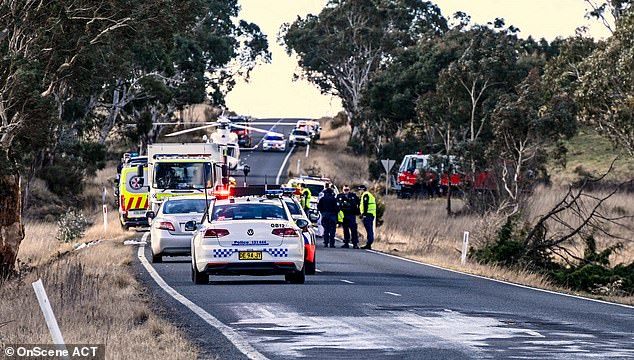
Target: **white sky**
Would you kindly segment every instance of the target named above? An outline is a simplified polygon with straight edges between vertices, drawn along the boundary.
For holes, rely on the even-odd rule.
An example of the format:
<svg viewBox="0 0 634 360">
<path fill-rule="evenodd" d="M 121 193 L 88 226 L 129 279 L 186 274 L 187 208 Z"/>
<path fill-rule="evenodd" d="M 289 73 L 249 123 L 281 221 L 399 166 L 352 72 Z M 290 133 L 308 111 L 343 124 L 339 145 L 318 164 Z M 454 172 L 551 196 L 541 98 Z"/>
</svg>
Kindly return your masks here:
<svg viewBox="0 0 634 360">
<path fill-rule="evenodd" d="M 293 75 L 298 68 L 296 59 L 288 56 L 283 47 L 278 44 L 277 37 L 281 25 L 286 22 L 292 22 L 299 16 L 303 17 L 309 13 L 318 14 L 327 0 L 239 0 L 241 8 L 240 18 L 256 23 L 268 37 L 272 60 L 270 64 L 262 64 L 252 70 L 250 82 L 239 82 L 226 98 L 228 108 L 240 114 L 258 117 L 299 117 L 316 118 L 326 115 L 335 115 L 342 107 L 339 99 L 326 95 L 322 95 L 315 86 L 304 80 L 293 81 Z M 574 34 L 577 27 L 589 24 L 590 34 L 598 38 L 605 38 L 610 34 L 598 22 L 583 18 L 587 7 L 583 0 L 436 0 L 446 18 L 458 11 L 463 11 L 470 15 L 474 23 L 485 23 L 499 17 L 504 18 L 507 25 L 514 25 L 521 30 L 520 36 L 526 37 L 530 35 L 538 39 L 542 37 L 551 40 L 558 36 L 568 37 Z"/>
</svg>

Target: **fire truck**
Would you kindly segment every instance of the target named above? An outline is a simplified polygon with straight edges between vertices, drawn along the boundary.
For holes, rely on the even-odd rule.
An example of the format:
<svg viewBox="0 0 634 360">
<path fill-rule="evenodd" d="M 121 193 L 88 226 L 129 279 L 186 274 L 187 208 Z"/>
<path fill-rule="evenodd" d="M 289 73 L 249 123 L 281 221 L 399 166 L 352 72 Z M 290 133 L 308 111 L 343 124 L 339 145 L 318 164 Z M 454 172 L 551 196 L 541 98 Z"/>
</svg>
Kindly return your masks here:
<svg viewBox="0 0 634 360">
<path fill-rule="evenodd" d="M 431 155 L 418 152 L 414 154 L 405 155 L 398 170 L 397 183 L 396 189 L 398 197 L 405 198 L 418 195 L 429 196 L 438 196 L 446 193 L 450 187 L 453 190 L 463 190 L 467 185 L 471 185 L 471 178 L 462 172 L 455 156 L 450 156 L 447 163 L 447 155 Z M 473 188 L 477 190 L 492 190 L 496 189 L 494 178 L 492 173 L 488 171 L 480 171 L 475 174 L 473 181 Z"/>
</svg>

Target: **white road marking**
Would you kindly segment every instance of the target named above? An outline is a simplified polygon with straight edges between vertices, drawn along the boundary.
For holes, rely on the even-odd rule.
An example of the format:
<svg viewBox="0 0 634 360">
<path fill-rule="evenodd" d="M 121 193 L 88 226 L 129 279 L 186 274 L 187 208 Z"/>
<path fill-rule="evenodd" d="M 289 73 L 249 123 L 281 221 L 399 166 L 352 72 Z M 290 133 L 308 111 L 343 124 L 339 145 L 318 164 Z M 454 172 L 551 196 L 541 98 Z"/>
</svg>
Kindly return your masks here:
<svg viewBox="0 0 634 360">
<path fill-rule="evenodd" d="M 276 185 L 279 185 L 279 181 L 283 171 L 289 158 L 293 153 L 293 152 L 295 149 L 295 145 L 293 145 L 287 154 L 277 174 L 276 179 Z"/>
<path fill-rule="evenodd" d="M 385 294 L 392 295 L 398 297 L 402 296 L 401 294 L 390 292 L 384 292 Z"/>
<path fill-rule="evenodd" d="M 546 293 L 579 299 L 589 301 L 622 307 L 630 309 L 634 309 L 634 306 L 616 303 L 574 295 L 543 289 L 533 287 L 509 282 L 482 276 L 445 268 L 415 260 L 405 258 L 372 250 L 367 250 L 377 255 L 381 255 L 421 265 L 426 266 L 445 271 L 451 272 L 468 276 L 505 284 L 521 288 L 533 290 Z"/>
<path fill-rule="evenodd" d="M 226 325 L 178 292 L 168 285 L 148 261 L 145 256 L 145 246 L 138 247 L 138 257 L 141 263 L 158 285 L 170 296 L 188 308 L 207 323 L 217 329 L 242 353 L 250 359 L 258 359 L 263 360 L 268 359 L 254 348 L 239 334 L 230 327 Z M 147 237 L 150 233 L 144 233 L 142 240 L 146 241 Z"/>
<path fill-rule="evenodd" d="M 342 279 L 339 281 L 350 284 L 354 284 L 354 282 L 352 281 L 347 280 L 343 279 Z"/>
<path fill-rule="evenodd" d="M 323 271 L 319 269 L 314 270 L 319 273 L 320 273 Z"/>
</svg>

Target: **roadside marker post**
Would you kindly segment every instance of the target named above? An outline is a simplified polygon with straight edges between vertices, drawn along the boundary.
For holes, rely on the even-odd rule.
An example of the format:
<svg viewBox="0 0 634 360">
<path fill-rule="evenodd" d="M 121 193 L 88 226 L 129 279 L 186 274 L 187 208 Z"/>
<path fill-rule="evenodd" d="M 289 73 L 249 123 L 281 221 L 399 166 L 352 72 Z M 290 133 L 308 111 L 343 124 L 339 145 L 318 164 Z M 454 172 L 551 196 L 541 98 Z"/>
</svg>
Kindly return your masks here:
<svg viewBox="0 0 634 360">
<path fill-rule="evenodd" d="M 386 197 L 388 195 L 389 183 L 389 173 L 391 169 L 394 165 L 395 164 L 395 160 L 387 159 L 385 160 L 381 160 L 381 162 L 386 172 L 386 176 L 385 193 Z"/>
<path fill-rule="evenodd" d="M 309 151 L 310 147 L 309 143 L 306 147 L 306 151 L 305 156 L 307 159 L 309 156 Z"/>
<path fill-rule="evenodd" d="M 298 176 L 301 176 L 300 169 L 300 167 L 301 159 L 298 159 L 297 164 L 297 169 L 296 174 L 297 172 Z"/>
<path fill-rule="evenodd" d="M 464 231 L 463 238 L 462 250 L 461 257 L 461 264 L 464 265 L 466 264 L 466 260 L 468 248 L 469 238 L 469 233 L 468 231 Z"/>
<path fill-rule="evenodd" d="M 108 216 L 107 211 L 107 207 L 106 200 L 107 192 L 106 187 L 103 187 L 102 196 L 103 217 L 104 232 L 107 232 Z"/>
<path fill-rule="evenodd" d="M 53 342 L 59 350 L 66 350 L 65 343 L 62 334 L 55 317 L 47 295 L 45 290 L 41 279 L 36 280 L 38 281 L 32 283 L 34 290 L 45 319 L 48 328 L 52 336 Z M 68 357 L 63 357 L 64 359 L 68 359 Z"/>
</svg>

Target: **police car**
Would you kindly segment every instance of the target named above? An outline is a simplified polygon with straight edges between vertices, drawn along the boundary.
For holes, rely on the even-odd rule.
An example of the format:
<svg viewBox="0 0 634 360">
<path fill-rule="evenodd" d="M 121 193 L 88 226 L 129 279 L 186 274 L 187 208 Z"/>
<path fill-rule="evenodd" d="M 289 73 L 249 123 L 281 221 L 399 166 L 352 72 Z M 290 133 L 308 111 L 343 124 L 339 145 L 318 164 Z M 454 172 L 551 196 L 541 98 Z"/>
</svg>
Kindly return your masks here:
<svg viewBox="0 0 634 360">
<path fill-rule="evenodd" d="M 314 275 L 316 271 L 316 232 L 312 226 L 308 226 L 302 229 L 302 234 L 304 238 L 305 254 L 305 269 L 307 275 Z M 286 204 L 294 220 L 303 219 L 310 222 L 309 216 L 306 213 L 301 207 L 301 205 L 295 194 L 296 188 L 283 188 L 279 190 L 283 196 L 283 200 Z"/>
<path fill-rule="evenodd" d="M 192 257 L 191 270 L 193 283 L 198 284 L 206 284 L 209 280 L 209 275 L 285 275 L 285 280 L 295 284 L 303 284 L 305 280 L 305 269 L 304 262 L 305 246 L 301 229 L 309 227 L 309 222 L 303 219 L 294 220 L 285 203 L 279 196 L 248 196 L 213 201 L 202 223 L 197 225 L 194 221 L 187 222 L 184 230 L 195 230 L 191 245 Z"/>
</svg>

